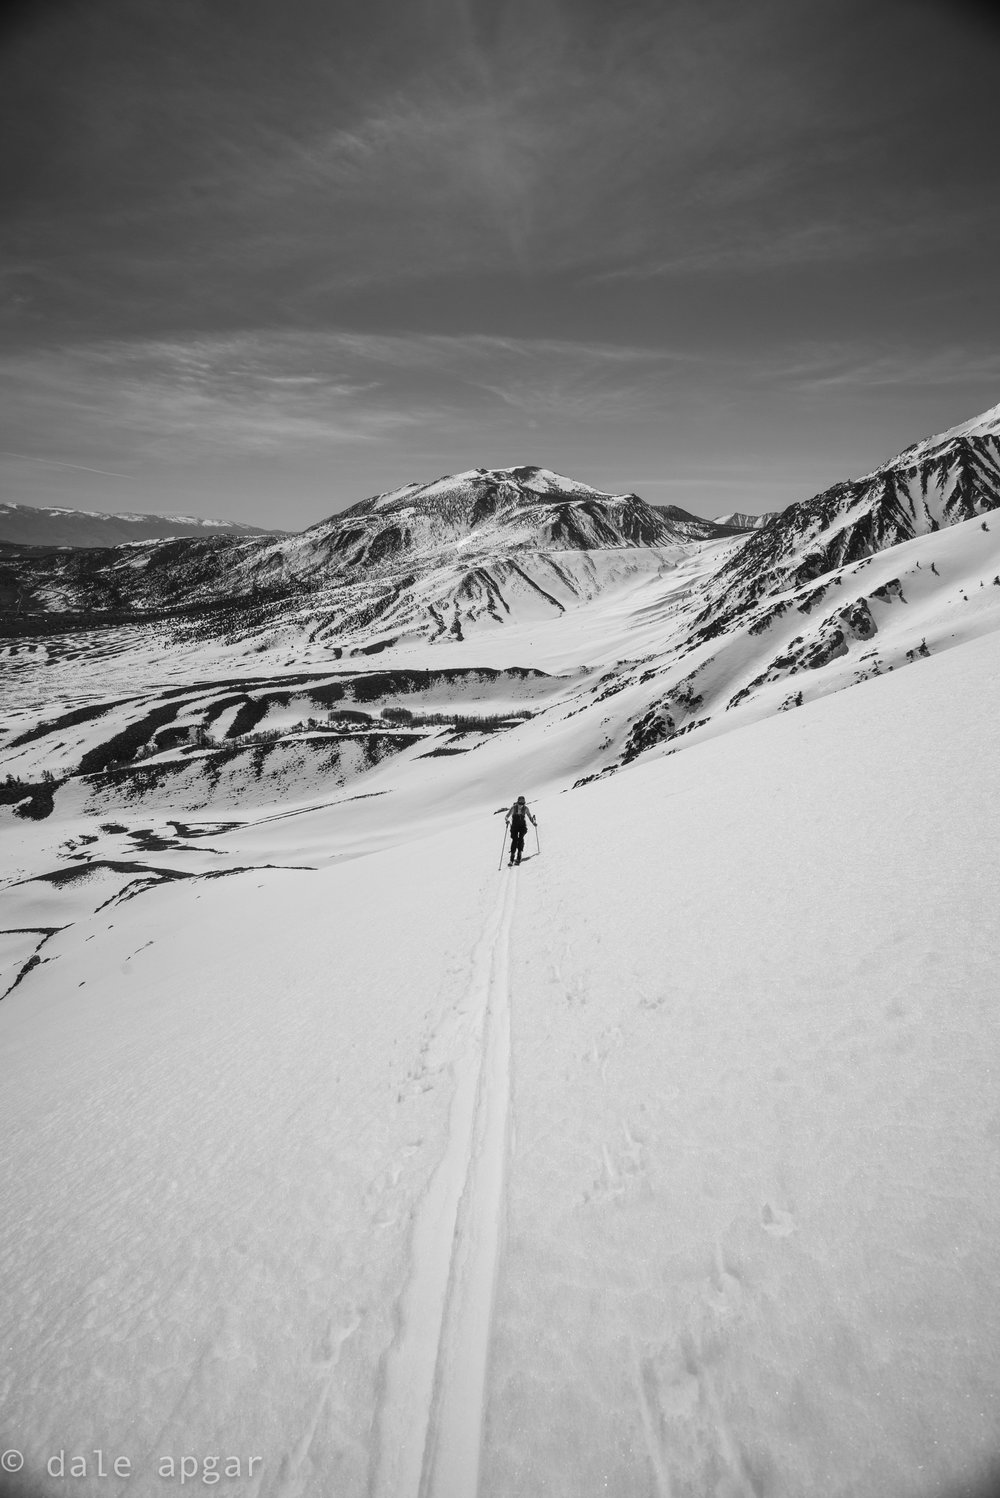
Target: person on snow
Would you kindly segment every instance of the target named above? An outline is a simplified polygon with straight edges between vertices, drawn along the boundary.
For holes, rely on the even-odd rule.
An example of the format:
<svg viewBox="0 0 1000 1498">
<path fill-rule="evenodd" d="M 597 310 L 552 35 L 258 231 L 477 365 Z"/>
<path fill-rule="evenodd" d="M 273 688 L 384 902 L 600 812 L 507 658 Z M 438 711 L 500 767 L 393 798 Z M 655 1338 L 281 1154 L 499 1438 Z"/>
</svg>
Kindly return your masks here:
<svg viewBox="0 0 1000 1498">
<path fill-rule="evenodd" d="M 506 813 L 506 824 L 510 827 L 511 843 L 509 866 L 521 862 L 528 819 L 537 827 L 536 820 L 527 805 L 523 794 Z"/>
</svg>

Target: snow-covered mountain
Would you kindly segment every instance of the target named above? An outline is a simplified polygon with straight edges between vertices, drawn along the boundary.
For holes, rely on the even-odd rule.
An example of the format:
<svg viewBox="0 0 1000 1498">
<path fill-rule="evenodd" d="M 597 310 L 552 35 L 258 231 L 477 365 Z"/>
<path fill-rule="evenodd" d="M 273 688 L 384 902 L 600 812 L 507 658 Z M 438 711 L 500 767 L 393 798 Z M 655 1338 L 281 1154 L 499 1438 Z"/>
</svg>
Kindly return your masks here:
<svg viewBox="0 0 1000 1498">
<path fill-rule="evenodd" d="M 477 469 L 422 485 L 412 484 L 364 501 L 305 534 L 334 538 L 334 546 L 356 561 L 379 562 L 402 551 L 426 551 L 443 542 L 468 544 L 492 552 L 513 547 L 536 550 L 597 549 L 715 539 L 727 533 L 727 528 L 674 506 L 650 506 L 633 493 L 611 494 L 543 468 L 524 466 L 501 469 Z"/>
<path fill-rule="evenodd" d="M 996 1077 L 1000 807 L 992 794 L 1000 691 L 994 635 L 667 759 L 651 757 L 605 783 L 566 793 L 568 736 L 587 764 L 586 714 L 538 718 L 490 736 L 417 738 L 388 758 L 343 735 L 340 767 L 306 754 L 302 733 L 227 760 L 194 746 L 172 797 L 144 798 L 140 772 L 57 786 L 54 813 L 36 822 L 0 805 L 3 890 L 0 1129 L 0 1262 L 4 1278 L 5 1461 L 24 1465 L 3 1483 L 11 1498 L 56 1498 L 67 1486 L 100 1497 L 115 1459 L 137 1498 L 226 1475 L 229 1491 L 367 1498 L 615 1494 L 988 1498 L 998 1435 L 991 1397 L 1000 1382 Z M 29 721 L 94 706 L 100 666 L 129 694 L 170 667 L 132 645 L 130 674 L 95 636 L 74 662 L 24 647 L 4 667 Z M 527 793 L 540 825 L 521 868 L 499 872 L 505 805 Z M 197 651 L 174 661 L 185 711 L 235 665 Z M 338 680 L 353 707 L 404 681 Z M 245 663 L 228 691 L 254 701 L 271 689 Z M 197 810 L 185 811 L 198 762 L 214 767 Z M 286 672 L 288 727 L 305 685 Z"/>
<path fill-rule="evenodd" d="M 0 568 L 0 1046 L 0 1268 L 6 1293 L 4 1457 L 13 1498 L 57 1498 L 53 1456 L 86 1494 L 108 1487 L 95 1462 L 127 1459 L 135 1498 L 221 1474 L 260 1494 L 392 1498 L 488 1493 L 733 1495 L 986 1498 L 1000 1437 L 986 1392 L 1000 1381 L 996 1057 L 1000 806 L 992 792 L 1000 692 L 1000 509 L 995 412 L 918 445 L 869 474 L 739 533 L 532 468 L 480 470 L 378 496 L 295 537 L 185 538 L 6 560 Z M 538 817 L 522 868 L 506 869 L 505 808 L 524 793 Z"/>
<path fill-rule="evenodd" d="M 184 609 L 198 611 L 204 633 L 252 635 L 296 618 L 316 638 L 336 638 L 350 648 L 407 639 L 463 638 L 470 628 L 491 628 L 513 618 L 560 614 L 638 571 L 657 570 L 710 533 L 727 534 L 682 513 L 660 513 L 633 494 L 608 494 L 545 469 L 523 467 L 469 472 L 375 496 L 294 536 L 197 538 L 145 544 L 98 555 L 79 552 L 23 561 L 19 575 L 28 613 L 89 617 L 102 610 L 118 617 Z"/>
<path fill-rule="evenodd" d="M 61 508 L 45 508 L 12 503 L 0 503 L 0 542 L 29 546 L 106 548 L 145 540 L 212 535 L 242 536 L 282 534 L 273 530 L 240 523 L 191 516 L 132 513 L 104 513 Z"/>
<path fill-rule="evenodd" d="M 613 734 L 605 772 L 646 752 L 713 735 L 740 722 L 803 703 L 1000 626 L 1000 567 L 995 528 L 983 517 L 1000 506 L 1000 441 L 996 409 L 918 444 L 861 478 L 838 484 L 817 497 L 791 506 L 723 553 L 684 606 L 684 622 L 669 632 L 667 646 L 619 669 L 616 685 L 628 732 Z"/>
<path fill-rule="evenodd" d="M 720 629 L 761 598 L 774 595 L 791 586 L 812 582 L 837 568 L 903 542 L 977 516 L 1000 505 L 1000 406 L 909 448 L 866 475 L 834 485 L 813 498 L 788 507 L 773 521 L 753 535 L 719 572 L 704 613 L 704 622 Z"/>
<path fill-rule="evenodd" d="M 542 468 L 527 466 L 493 470 L 477 469 L 422 485 L 414 484 L 368 499 L 313 527 L 283 546 L 282 561 L 292 575 L 311 576 L 315 571 L 372 569 L 402 560 L 431 560 L 460 547 L 462 559 L 526 551 L 558 552 L 672 544 L 688 535 L 634 494 L 609 494 Z"/>
<path fill-rule="evenodd" d="M 739 511 L 715 516 L 715 524 L 741 530 L 759 529 L 781 512 L 771 511 L 755 514 Z"/>
<path fill-rule="evenodd" d="M 705 540 L 717 539 L 745 528 L 719 519 L 714 520 L 692 514 L 677 506 L 656 505 L 651 507 L 674 527 L 677 531 L 690 539 Z"/>
<path fill-rule="evenodd" d="M 110 807 L 122 775 L 148 800 L 203 804 L 221 774 L 236 785 L 249 763 L 309 783 L 316 762 L 354 779 L 387 755 L 466 754 L 472 739 L 449 740 L 445 723 L 486 714 L 512 727 L 520 710 L 544 717 L 552 743 L 561 742 L 568 783 L 615 771 L 652 751 L 665 753 L 889 670 L 1000 626 L 1000 532 L 982 517 L 1000 504 L 995 411 L 914 447 L 870 474 L 787 509 L 758 531 L 697 533 L 684 512 L 657 510 L 630 494 L 612 495 L 540 468 L 483 469 L 382 493 L 293 537 L 178 539 L 99 553 L 82 550 L 18 562 L 0 628 L 12 640 L 35 636 L 30 652 L 52 664 L 72 662 L 75 684 L 94 676 L 85 699 L 70 700 L 43 725 L 14 709 L 0 743 L 0 768 L 28 781 L 42 774 L 96 776 L 89 793 Z M 336 718 L 349 744 L 333 743 L 324 724 L 311 739 L 304 727 L 336 702 L 355 719 Z M 196 729 L 220 747 L 191 758 L 177 748 Z M 17 671 L 29 682 L 27 647 L 14 644 Z M 530 742 L 538 729 L 523 722 L 516 732 Z M 407 727 L 399 712 L 430 719 Z M 253 780 L 246 795 L 269 794 Z"/>
</svg>

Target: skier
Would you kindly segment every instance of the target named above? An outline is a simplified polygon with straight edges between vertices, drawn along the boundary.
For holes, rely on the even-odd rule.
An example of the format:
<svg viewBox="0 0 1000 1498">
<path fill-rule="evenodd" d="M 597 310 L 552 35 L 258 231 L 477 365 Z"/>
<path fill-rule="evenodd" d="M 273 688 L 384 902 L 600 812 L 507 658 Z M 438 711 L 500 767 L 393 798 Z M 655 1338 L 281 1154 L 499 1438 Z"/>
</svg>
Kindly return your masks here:
<svg viewBox="0 0 1000 1498">
<path fill-rule="evenodd" d="M 511 844 L 509 866 L 521 863 L 528 818 L 537 828 L 537 821 L 527 806 L 524 795 L 521 795 L 506 813 L 506 824 L 510 826 Z"/>
</svg>

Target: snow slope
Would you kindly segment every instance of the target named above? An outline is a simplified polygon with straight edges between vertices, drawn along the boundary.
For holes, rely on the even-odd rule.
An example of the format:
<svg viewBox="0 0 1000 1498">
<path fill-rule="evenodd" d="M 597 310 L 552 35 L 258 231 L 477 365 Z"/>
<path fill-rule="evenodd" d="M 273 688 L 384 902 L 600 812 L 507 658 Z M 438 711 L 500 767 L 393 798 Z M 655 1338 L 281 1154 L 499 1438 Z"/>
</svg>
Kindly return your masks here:
<svg viewBox="0 0 1000 1498">
<path fill-rule="evenodd" d="M 726 560 L 710 591 L 700 622 L 710 629 L 723 629 L 749 607 L 792 586 L 806 584 L 835 569 L 917 537 L 975 518 L 1000 506 L 1000 406 L 939 435 L 913 445 L 868 474 L 835 485 L 811 499 L 789 506 L 768 524 L 752 532 L 744 546 Z"/>
<path fill-rule="evenodd" d="M 992 740 L 1000 704 L 1000 660 L 994 631 L 935 657 L 565 795 L 537 799 L 542 854 L 499 874 L 501 799 L 540 792 L 546 750 L 505 735 L 460 761 L 465 789 L 451 809 L 451 761 L 410 821 L 359 813 L 379 799 L 288 809 L 243 831 L 248 871 L 210 879 L 220 823 L 184 828 L 194 850 L 156 855 L 190 869 L 99 908 L 85 895 L 58 921 L 61 890 L 31 882 L 5 890 L 5 926 L 48 933 L 35 964 L 0 1004 L 4 1068 L 0 1249 L 3 1444 L 26 1456 L 10 1491 L 47 1496 L 70 1488 L 43 1470 L 52 1453 L 90 1455 L 74 1493 L 163 1494 L 163 1460 L 241 1459 L 240 1493 L 348 1498 L 513 1498 L 522 1494 L 883 1498 L 986 1494 L 1000 1439 L 995 1393 L 1000 1372 L 1000 1109 L 996 1081 L 1000 805 Z M 11 822 L 3 822 L 27 868 L 54 825 Z M 132 1462 L 128 1487 L 94 1475 L 94 1448 Z M 108 851 L 95 818 L 68 809 L 61 828 Z M 76 864 L 80 881 L 111 879 L 97 860 Z"/>
<path fill-rule="evenodd" d="M 693 547 L 673 559 L 627 549 L 574 553 L 575 590 L 558 595 L 550 568 L 548 602 L 534 602 L 526 587 L 501 624 L 487 614 L 472 625 L 472 595 L 465 600 L 467 626 L 430 642 L 418 631 L 404 632 L 372 658 L 359 646 L 349 659 L 322 639 L 283 635 L 267 650 L 195 640 L 164 649 L 156 636 L 123 633 L 115 654 L 111 632 L 0 647 L 9 711 L 0 731 L 0 771 L 30 783 L 46 773 L 72 778 L 56 795 L 60 809 L 88 786 L 92 811 L 163 807 L 182 817 L 200 808 L 325 798 L 332 786 L 365 776 L 394 749 L 407 780 L 393 772 L 383 819 L 413 821 L 398 802 L 403 792 L 415 808 L 434 791 L 434 753 L 452 755 L 448 784 L 455 796 L 516 754 L 553 788 L 616 769 L 643 754 L 669 752 L 825 696 L 1000 628 L 1000 526 L 982 517 L 928 533 L 766 597 L 721 631 L 696 625 L 706 595 L 739 538 Z M 416 722 L 421 742 L 403 741 L 408 725 L 380 716 L 402 711 L 412 714 L 533 714 L 530 722 L 478 738 Z M 186 749 L 181 743 L 195 726 L 208 731 L 210 749 Z M 253 743 L 253 732 L 283 735 L 280 743 Z M 321 734 L 303 737 L 318 715 Z M 358 749 L 366 732 L 368 757 Z"/>
<path fill-rule="evenodd" d="M 928 453 L 932 453 L 943 445 L 964 437 L 1000 437 L 1000 403 L 986 411 L 941 433 L 933 435 L 916 443 L 901 456 L 909 458 L 920 457 Z"/>
</svg>

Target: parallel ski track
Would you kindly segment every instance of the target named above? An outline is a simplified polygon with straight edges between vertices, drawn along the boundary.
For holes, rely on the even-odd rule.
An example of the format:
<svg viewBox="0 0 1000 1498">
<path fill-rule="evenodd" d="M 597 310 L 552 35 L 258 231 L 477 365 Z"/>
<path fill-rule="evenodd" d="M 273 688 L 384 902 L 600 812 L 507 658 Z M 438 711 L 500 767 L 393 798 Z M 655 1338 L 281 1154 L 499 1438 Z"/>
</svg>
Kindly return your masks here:
<svg viewBox="0 0 1000 1498">
<path fill-rule="evenodd" d="M 515 895 L 515 877 L 504 877 L 498 899 L 474 950 L 468 1001 L 472 1022 L 453 1059 L 455 1083 L 445 1151 L 417 1208 L 411 1238 L 411 1272 L 398 1309 L 398 1330 L 384 1367 L 371 1498 L 476 1498 L 496 1276 L 503 1227 L 511 1090 L 510 1014 L 508 956 Z"/>
</svg>

